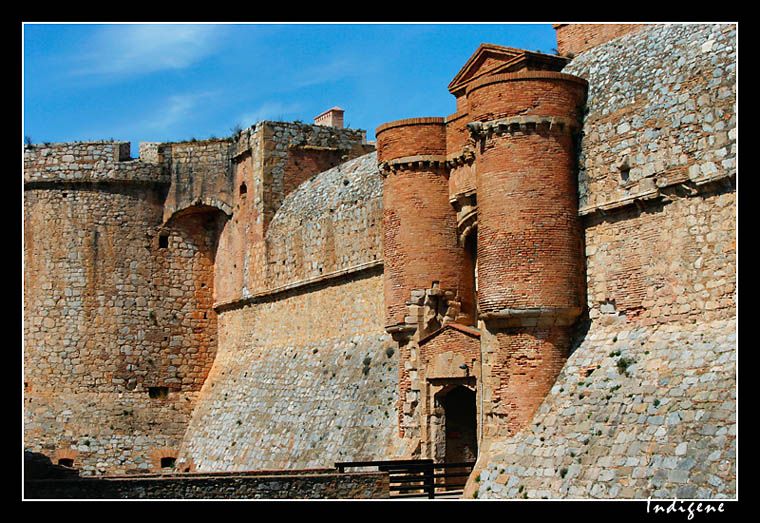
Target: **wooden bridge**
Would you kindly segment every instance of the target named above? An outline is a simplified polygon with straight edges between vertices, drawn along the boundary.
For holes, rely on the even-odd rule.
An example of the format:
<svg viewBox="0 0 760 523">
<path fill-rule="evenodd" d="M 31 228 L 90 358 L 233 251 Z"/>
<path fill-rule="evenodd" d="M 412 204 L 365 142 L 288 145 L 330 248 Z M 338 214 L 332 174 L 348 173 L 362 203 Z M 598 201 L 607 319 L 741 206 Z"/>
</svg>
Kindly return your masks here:
<svg viewBox="0 0 760 523">
<path fill-rule="evenodd" d="M 379 471 L 388 472 L 390 477 L 390 498 L 394 499 L 403 498 L 458 498 L 463 492 L 464 485 L 474 466 L 475 461 L 451 463 L 434 463 L 432 459 L 340 462 L 334 464 L 341 474 L 349 468 L 374 468 Z"/>
</svg>

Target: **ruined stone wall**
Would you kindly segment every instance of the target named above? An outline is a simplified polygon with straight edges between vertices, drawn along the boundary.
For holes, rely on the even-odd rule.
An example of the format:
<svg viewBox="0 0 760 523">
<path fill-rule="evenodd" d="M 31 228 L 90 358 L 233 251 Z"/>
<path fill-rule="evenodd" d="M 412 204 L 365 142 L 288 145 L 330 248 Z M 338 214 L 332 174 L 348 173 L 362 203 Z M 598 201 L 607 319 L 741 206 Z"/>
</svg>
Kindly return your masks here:
<svg viewBox="0 0 760 523">
<path fill-rule="evenodd" d="M 163 201 L 169 186 L 167 177 L 159 167 L 130 159 L 128 144 L 104 142 L 27 147 L 25 154 L 24 235 L 24 357 L 25 443 L 28 449 L 71 459 L 85 473 L 149 470 L 157 468 L 160 453 L 175 453 L 196 397 L 216 352 L 215 316 L 212 299 L 214 246 L 208 242 L 208 231 L 219 227 L 216 217 L 199 222 L 196 216 L 186 216 L 162 227 Z"/>
<path fill-rule="evenodd" d="M 382 266 L 379 249 L 381 244 L 380 215 L 380 178 L 374 153 L 328 170 L 303 184 L 287 198 L 272 219 L 266 238 L 270 256 L 267 269 L 271 275 L 270 288 L 242 299 L 218 304 L 220 348 L 183 443 L 178 466 L 200 471 L 224 471 L 332 466 L 333 462 L 394 456 L 397 412 L 398 347 L 383 330 Z"/>
<path fill-rule="evenodd" d="M 586 51 L 563 70 L 589 79 L 589 95 L 582 136 L 579 182 L 585 241 L 588 319 L 578 324 L 572 353 L 549 394 L 526 429 L 514 437 L 494 439 L 484 451 L 466 492 L 467 497 L 588 498 L 711 498 L 736 496 L 736 105 L 736 29 L 735 25 L 656 25 Z"/>
</svg>

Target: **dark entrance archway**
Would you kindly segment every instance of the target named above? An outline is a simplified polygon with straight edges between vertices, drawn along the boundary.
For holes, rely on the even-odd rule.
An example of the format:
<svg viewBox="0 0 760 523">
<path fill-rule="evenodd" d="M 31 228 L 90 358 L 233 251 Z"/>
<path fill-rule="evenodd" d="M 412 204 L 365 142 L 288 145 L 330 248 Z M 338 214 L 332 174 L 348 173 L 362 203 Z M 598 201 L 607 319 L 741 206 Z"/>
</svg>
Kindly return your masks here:
<svg viewBox="0 0 760 523">
<path fill-rule="evenodd" d="M 476 393 L 469 388 L 461 385 L 450 389 L 447 394 L 441 398 L 441 404 L 444 410 L 445 418 L 445 462 L 449 463 L 456 462 L 474 461 L 477 457 L 477 422 Z"/>
<path fill-rule="evenodd" d="M 443 409 L 444 446 L 443 461 L 447 463 L 457 463 L 472 462 L 476 460 L 478 455 L 478 432 L 476 398 L 475 391 L 463 385 L 456 385 L 439 396 L 439 404 Z M 444 479 L 447 489 L 460 489 L 471 469 L 465 467 L 446 468 L 446 473 L 455 475 Z M 455 476 L 460 473 L 462 477 Z"/>
</svg>

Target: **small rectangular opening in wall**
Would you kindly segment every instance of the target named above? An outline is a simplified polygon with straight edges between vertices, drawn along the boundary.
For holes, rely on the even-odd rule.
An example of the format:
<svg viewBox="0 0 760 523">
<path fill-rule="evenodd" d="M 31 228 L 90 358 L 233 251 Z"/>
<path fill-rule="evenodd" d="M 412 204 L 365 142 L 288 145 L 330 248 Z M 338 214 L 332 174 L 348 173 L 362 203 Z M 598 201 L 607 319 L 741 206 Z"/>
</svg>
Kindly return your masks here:
<svg viewBox="0 0 760 523">
<path fill-rule="evenodd" d="M 159 235 L 158 240 L 158 244 L 159 248 L 168 248 L 169 240 L 169 236 L 167 235 Z"/>
<path fill-rule="evenodd" d="M 72 458 L 62 458 L 58 459 L 58 465 L 73 468 L 74 462 Z"/>
<path fill-rule="evenodd" d="M 174 457 L 163 457 L 160 461 L 160 465 L 162 469 L 172 468 L 175 466 L 176 458 Z"/>
<path fill-rule="evenodd" d="M 155 399 L 163 399 L 168 398 L 168 387 L 149 387 L 148 390 L 150 398 Z"/>
</svg>

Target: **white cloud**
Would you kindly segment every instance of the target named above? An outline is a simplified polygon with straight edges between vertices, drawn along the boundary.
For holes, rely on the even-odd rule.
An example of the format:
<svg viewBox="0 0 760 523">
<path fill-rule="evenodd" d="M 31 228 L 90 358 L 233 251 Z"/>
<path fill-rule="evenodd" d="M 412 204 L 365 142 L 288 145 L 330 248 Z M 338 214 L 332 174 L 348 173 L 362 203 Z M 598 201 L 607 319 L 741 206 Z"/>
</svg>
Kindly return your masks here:
<svg viewBox="0 0 760 523">
<path fill-rule="evenodd" d="M 130 25 L 100 25 L 88 44 L 88 50 L 79 55 L 74 73 L 85 75 L 108 75 L 141 74 L 170 69 L 182 69 L 190 66 L 214 52 L 219 32 L 217 26 L 207 25 L 166 24 L 154 25 L 150 24 Z"/>
<path fill-rule="evenodd" d="M 163 109 L 157 112 L 150 122 L 146 123 L 147 127 L 167 131 L 171 131 L 179 125 L 181 125 L 207 105 L 207 101 L 214 98 L 219 93 L 207 92 L 201 93 L 179 94 L 170 96 L 162 107 Z"/>
</svg>

